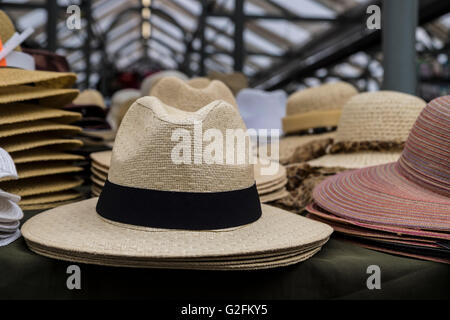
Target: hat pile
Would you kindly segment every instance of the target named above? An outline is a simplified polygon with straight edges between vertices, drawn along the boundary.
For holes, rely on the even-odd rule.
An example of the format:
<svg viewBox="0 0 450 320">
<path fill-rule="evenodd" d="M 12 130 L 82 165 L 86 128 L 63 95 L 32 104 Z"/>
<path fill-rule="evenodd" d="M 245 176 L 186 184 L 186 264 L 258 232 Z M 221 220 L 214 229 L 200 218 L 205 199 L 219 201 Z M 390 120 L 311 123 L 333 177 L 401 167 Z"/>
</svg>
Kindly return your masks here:
<svg viewBox="0 0 450 320">
<path fill-rule="evenodd" d="M 65 110 L 77 112 L 82 115 L 82 119 L 73 124 L 81 127 L 82 131 L 80 134 L 80 139 L 87 145 L 98 145 L 110 141 L 114 138 L 114 134 L 110 126 L 106 120 L 106 106 L 102 94 L 96 90 L 92 89 L 88 89 L 81 92 L 75 100 L 70 104 L 64 107 Z"/>
<path fill-rule="evenodd" d="M 354 169 L 396 161 L 400 157 L 404 144 L 413 125 L 418 116 L 427 103 L 420 98 L 407 94 L 389 91 L 379 91 L 377 92 L 362 93 L 352 97 L 343 108 L 333 143 L 327 147 L 327 154 L 311 161 L 291 164 L 287 166 L 288 177 L 289 181 L 288 186 L 290 196 L 279 201 L 282 207 L 299 213 L 304 210 L 305 206 L 311 202 L 313 188 L 322 181 L 329 176 L 350 169 Z M 294 154 L 294 158 L 300 158 L 299 152 L 304 151 L 299 149 Z"/>
<path fill-rule="evenodd" d="M 20 200 L 20 196 L 6 192 L 0 189 L 0 246 L 5 246 L 19 238 L 21 234 L 19 229 L 20 221 L 23 217 L 23 213 L 18 204 Z M 4 149 L 0 148 L 0 180 L 7 178 L 17 179 L 18 177 L 13 161 L 9 155 Z"/>
<path fill-rule="evenodd" d="M 280 139 L 279 144 L 279 155 L 272 155 L 268 154 L 267 156 L 273 159 L 279 156 L 279 161 L 284 164 L 306 161 L 322 156 L 334 136 L 335 132 L 327 132 L 334 130 L 338 123 L 344 104 L 353 96 L 357 94 L 357 90 L 350 84 L 343 82 L 334 82 L 325 84 L 317 87 L 301 90 L 294 93 L 288 97 L 286 109 L 286 115 L 282 120 L 282 124 L 283 132 L 289 135 Z"/>
<path fill-rule="evenodd" d="M 373 249 L 427 260 L 450 263 L 450 106 L 450 95 L 432 100 L 419 115 L 408 137 L 399 161 L 341 173 L 327 179 L 313 190 L 314 203 L 308 206 L 307 210 L 314 219 L 328 223 L 338 232 L 352 241 Z"/>
<path fill-rule="evenodd" d="M 99 197 L 60 207 L 41 213 L 29 219 L 21 229 L 30 249 L 39 254 L 53 258 L 84 263 L 132 267 L 215 270 L 246 270 L 272 268 L 293 264 L 307 259 L 319 251 L 328 239 L 332 231 L 329 226 L 270 206 L 260 204 L 254 180 L 252 165 L 247 162 L 243 164 L 215 164 L 196 163 L 177 165 L 171 158 L 171 153 L 176 143 L 171 138 L 172 132 L 181 126 L 192 134 L 196 123 L 201 121 L 204 128 L 215 128 L 224 134 L 228 129 L 243 130 L 245 126 L 236 108 L 225 101 L 215 101 L 194 112 L 187 112 L 167 106 L 155 97 L 144 97 L 134 103 L 123 120 L 115 142 L 107 181 Z"/>
<path fill-rule="evenodd" d="M 78 90 L 70 89 L 73 85 L 76 78 L 75 74 L 69 73 L 50 72 L 19 69 L 20 68 L 0 67 L 0 146 L 10 154 L 15 163 L 18 175 L 18 180 L 4 178 L 0 183 L 0 188 L 7 192 L 21 196 L 20 206 L 24 209 L 50 208 L 80 198 L 80 193 L 69 190 L 83 182 L 73 175 L 83 169 L 73 163 L 83 157 L 64 151 L 73 150 L 82 146 L 82 141 L 71 138 L 80 132 L 81 128 L 68 124 L 81 119 L 80 114 L 60 109 L 71 101 L 78 95 Z M 6 15 L 0 10 L 0 19 L 2 26 L 2 42 L 6 42 L 13 34 L 14 30 L 12 23 Z M 3 30 L 13 30 L 7 34 Z M 3 26 L 9 24 L 9 29 Z"/>
<path fill-rule="evenodd" d="M 111 99 L 111 106 L 107 116 L 107 120 L 112 129 L 114 133 L 114 138 L 117 131 L 124 116 L 133 102 L 141 96 L 139 90 L 133 89 L 123 89 L 115 92 Z"/>
</svg>

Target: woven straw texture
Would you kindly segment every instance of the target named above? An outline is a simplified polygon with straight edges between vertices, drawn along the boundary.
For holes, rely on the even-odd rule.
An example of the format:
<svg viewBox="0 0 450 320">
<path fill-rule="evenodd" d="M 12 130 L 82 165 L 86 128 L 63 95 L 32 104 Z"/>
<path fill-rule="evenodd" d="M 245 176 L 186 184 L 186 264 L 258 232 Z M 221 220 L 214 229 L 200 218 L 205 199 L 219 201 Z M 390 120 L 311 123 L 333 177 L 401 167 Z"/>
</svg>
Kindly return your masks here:
<svg viewBox="0 0 450 320">
<path fill-rule="evenodd" d="M 21 205 L 21 207 L 24 211 L 35 210 L 45 210 L 50 209 L 61 206 L 70 204 L 81 200 L 83 198 L 79 197 L 81 198 L 77 198 L 70 200 L 64 201 L 48 202 L 50 203 L 37 204 Z"/>
<path fill-rule="evenodd" d="M 188 85 L 194 88 L 204 88 L 208 86 L 211 82 L 211 80 L 205 77 L 197 77 L 187 80 L 186 82 Z"/>
<path fill-rule="evenodd" d="M 248 87 L 248 79 L 243 73 L 239 72 L 227 73 L 229 74 L 212 71 L 208 74 L 208 78 L 214 80 L 218 80 L 224 83 L 232 92 L 235 96 L 241 90 Z"/>
<path fill-rule="evenodd" d="M 282 180 L 281 181 L 281 182 L 267 186 L 262 186 L 264 187 L 257 186 L 258 194 L 263 195 L 269 194 L 280 189 L 281 189 L 286 186 L 288 180 L 286 179 Z"/>
<path fill-rule="evenodd" d="M 81 132 L 81 128 L 76 126 L 68 125 L 50 121 L 44 120 L 39 120 L 35 121 L 31 121 L 9 124 L 4 125 L 0 127 L 0 138 L 29 133 L 48 132 L 52 132 L 55 136 L 68 135 L 72 135 Z"/>
<path fill-rule="evenodd" d="M 79 172 L 83 170 L 83 168 L 76 166 L 70 164 L 65 162 L 59 161 L 42 161 L 40 162 L 36 162 L 21 164 L 17 164 L 16 167 L 19 175 L 19 179 L 32 178 L 30 177 L 46 176 L 54 174 L 75 172 Z"/>
<path fill-rule="evenodd" d="M 74 105 L 93 105 L 101 107 L 102 109 L 106 109 L 106 107 L 103 96 L 102 95 L 99 91 L 92 89 L 87 89 L 83 91 L 78 95 L 78 96 L 73 102 Z"/>
<path fill-rule="evenodd" d="M 60 108 L 71 102 L 78 94 L 78 90 L 74 89 L 65 89 L 53 88 L 39 87 L 25 86 L 4 87 L 0 87 L 0 104 L 4 104 L 17 102 L 21 102 L 35 99 L 39 99 L 38 104 L 47 107 L 53 107 Z M 2 77 L 1 73 L 2 69 L 0 67 L 0 78 Z"/>
<path fill-rule="evenodd" d="M 20 202 L 20 206 L 28 205 L 43 204 L 57 202 L 62 201 L 66 201 L 76 199 L 80 197 L 81 195 L 79 192 L 71 190 L 66 190 L 68 191 L 63 191 L 59 192 L 43 194 L 39 195 L 24 197 L 22 198 Z"/>
<path fill-rule="evenodd" d="M 55 89 L 70 88 L 75 84 L 76 76 L 74 73 L 51 72 L 45 71 L 40 71 L 26 70 L 15 68 L 0 68 L 0 87 L 8 87 L 12 89 L 13 86 L 20 86 L 24 85 L 31 84 L 41 87 L 51 88 Z"/>
<path fill-rule="evenodd" d="M 417 97 L 403 93 L 387 91 L 378 91 L 358 94 L 349 100 L 345 105 L 342 112 L 335 138 L 335 142 L 360 141 L 386 141 L 403 142 L 407 139 L 409 132 L 420 113 L 426 105 L 425 101 Z"/>
<path fill-rule="evenodd" d="M 161 71 L 148 76 L 144 79 L 141 85 L 140 91 L 140 95 L 141 97 L 145 96 L 149 96 L 152 88 L 157 82 L 165 77 L 174 77 L 178 78 L 182 80 L 188 80 L 188 77 L 184 74 L 176 70 L 164 70 L 166 71 Z"/>
<path fill-rule="evenodd" d="M 107 173 L 105 174 L 104 172 L 100 171 L 94 167 L 91 166 L 91 171 L 94 176 L 99 179 L 103 181 L 106 181 L 107 177 Z"/>
<path fill-rule="evenodd" d="M 0 139 L 0 144 L 6 151 L 10 153 L 20 151 L 28 150 L 40 147 L 51 146 L 55 148 L 62 147 L 66 149 L 76 148 L 82 146 L 82 142 L 78 140 L 74 139 L 64 139 L 54 138 L 51 134 L 41 133 L 37 133 L 35 134 L 29 134 L 4 138 Z"/>
<path fill-rule="evenodd" d="M 116 131 L 120 125 L 123 118 L 126 113 L 131 105 L 140 97 L 139 91 L 135 89 L 124 89 L 118 91 L 112 96 L 111 103 L 111 107 L 108 113 L 107 118 L 108 123 L 109 123 L 114 131 Z"/>
<path fill-rule="evenodd" d="M 104 167 L 100 165 L 95 162 L 91 162 L 91 167 L 100 172 L 105 176 L 107 177 L 109 169 L 109 168 Z"/>
<path fill-rule="evenodd" d="M 268 168 L 275 163 L 271 163 L 271 165 L 264 165 L 259 162 L 258 163 L 254 165 L 254 177 L 257 184 L 257 185 L 261 185 L 270 184 L 271 182 L 278 181 L 281 179 L 285 179 L 286 177 L 286 169 L 283 165 L 279 164 L 278 170 L 275 174 L 271 175 L 267 175 L 263 174 L 263 170 L 264 168 Z"/>
<path fill-rule="evenodd" d="M 314 199 L 320 207 L 334 214 L 349 219 L 369 223 L 418 229 L 450 232 L 450 97 L 446 96 L 434 100 L 427 105 L 418 118 L 409 136 L 400 160 L 394 163 L 343 173 L 323 181 L 314 191 Z"/>
<path fill-rule="evenodd" d="M 90 157 L 94 163 L 102 167 L 99 169 L 103 169 L 107 171 L 102 171 L 107 173 L 109 169 L 111 161 L 111 157 L 112 151 L 106 150 L 108 151 L 103 151 L 91 153 L 90 156 Z"/>
<path fill-rule="evenodd" d="M 48 176 L 33 178 L 23 179 L 16 181 L 10 181 L 0 182 L 0 188 L 6 191 L 11 193 L 16 194 L 22 197 L 40 194 L 49 193 L 71 189 L 81 185 L 83 182 L 83 180 L 69 175 L 51 175 L 53 176 Z"/>
<path fill-rule="evenodd" d="M 206 231 L 202 232 L 177 230 L 173 231 L 146 228 L 146 232 L 107 222 L 98 216 L 95 210 L 97 199 L 93 198 L 78 203 L 56 208 L 33 217 L 28 220 L 22 227 L 22 232 L 27 241 L 47 246 L 72 253 L 79 252 L 89 255 L 99 255 L 148 258 L 184 258 L 233 256 L 268 253 L 283 250 L 297 250 L 314 243 L 320 243 L 330 236 L 332 229 L 328 226 L 276 208 L 262 205 L 263 214 L 261 218 L 252 224 L 236 228 L 231 231 Z"/>
<path fill-rule="evenodd" d="M 286 112 L 287 116 L 315 111 L 320 111 L 342 109 L 345 103 L 353 96 L 357 94 L 357 90 L 350 84 L 343 82 L 335 82 L 322 85 L 317 87 L 305 89 L 294 93 L 288 98 Z"/>
<path fill-rule="evenodd" d="M 217 101 L 208 105 L 194 113 L 190 113 L 169 107 L 154 97 L 144 97 L 134 103 L 125 117 L 117 135 L 112 154 L 110 171 L 108 176 L 110 181 L 119 185 L 158 190 L 188 192 L 216 192 L 247 188 L 254 184 L 253 167 L 248 162 L 248 158 L 243 165 L 234 165 L 206 164 L 200 165 L 193 163 L 193 156 L 190 160 L 193 164 L 176 165 L 171 158 L 172 151 L 179 142 L 170 141 L 174 129 L 185 128 L 193 138 L 194 123 L 201 121 L 204 131 L 213 128 L 221 131 L 225 138 L 227 129 L 232 128 L 245 130 L 245 126 L 236 108 L 224 102 Z M 246 139 L 246 153 L 248 155 L 249 139 Z M 235 158 L 237 158 L 237 148 L 234 148 Z M 203 142 L 203 150 L 208 144 Z M 194 149 L 189 142 L 188 148 Z M 224 164 L 226 152 L 224 152 Z M 173 173 L 169 176 L 167 172 Z"/>
<path fill-rule="evenodd" d="M 260 196 L 260 200 L 262 203 L 266 203 L 278 200 L 286 197 L 290 195 L 289 194 L 286 189 L 286 188 L 283 187 L 283 188 L 277 191 L 273 192 L 269 194 L 263 195 Z"/>
<path fill-rule="evenodd" d="M 19 104 L 8 104 L 0 107 L 0 125 L 12 124 L 13 123 L 29 121 L 40 120 L 53 120 L 59 123 L 64 124 L 74 122 L 81 119 L 81 114 L 75 112 L 71 112 L 58 109 L 43 107 L 35 105 Z"/>
<path fill-rule="evenodd" d="M 151 90 L 150 95 L 156 97 L 166 104 L 184 111 L 194 112 L 208 104 L 216 100 L 222 100 L 236 107 L 237 109 L 237 103 L 231 91 L 226 85 L 219 81 L 211 81 L 208 86 L 201 88 L 196 88 L 191 86 L 186 82 L 174 77 L 167 77 L 160 80 Z"/>
<path fill-rule="evenodd" d="M 401 152 L 395 152 L 397 151 L 389 152 L 363 151 L 359 152 L 349 153 L 333 154 L 329 154 L 313 160 L 307 162 L 310 166 L 315 167 L 334 168 L 334 167 L 350 169 L 356 169 L 379 165 L 397 161 L 401 157 Z"/>
<path fill-rule="evenodd" d="M 83 160 L 84 158 L 83 156 L 69 153 L 61 152 L 53 150 L 48 150 L 45 148 L 37 148 L 37 149 L 21 151 L 13 153 L 13 159 L 15 164 L 30 163 L 40 161 L 52 161 L 56 160 L 63 161 L 70 161 Z"/>
</svg>

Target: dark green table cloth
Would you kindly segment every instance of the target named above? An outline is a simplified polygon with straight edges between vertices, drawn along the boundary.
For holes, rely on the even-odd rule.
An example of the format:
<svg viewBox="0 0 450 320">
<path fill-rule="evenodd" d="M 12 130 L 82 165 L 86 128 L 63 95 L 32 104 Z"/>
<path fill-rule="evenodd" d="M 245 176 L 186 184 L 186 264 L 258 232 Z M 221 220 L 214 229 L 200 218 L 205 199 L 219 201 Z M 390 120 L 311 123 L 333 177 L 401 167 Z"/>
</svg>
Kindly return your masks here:
<svg viewBox="0 0 450 320">
<path fill-rule="evenodd" d="M 78 264 L 81 269 L 81 290 L 70 290 L 66 288 L 67 267 L 73 263 L 55 260 L 40 256 L 28 250 L 23 237 L 8 246 L 0 248 L 0 299 L 109 299 L 119 298 L 194 299 L 332 299 L 340 298 L 353 299 L 450 299 L 450 266 L 443 264 L 400 257 L 366 249 L 332 238 L 317 255 L 306 261 L 296 265 L 276 269 L 256 271 L 201 271 L 179 270 L 135 269 Z M 366 273 L 368 265 L 378 265 L 381 269 L 381 289 L 368 290 L 366 283 L 367 279 L 370 275 Z"/>
</svg>

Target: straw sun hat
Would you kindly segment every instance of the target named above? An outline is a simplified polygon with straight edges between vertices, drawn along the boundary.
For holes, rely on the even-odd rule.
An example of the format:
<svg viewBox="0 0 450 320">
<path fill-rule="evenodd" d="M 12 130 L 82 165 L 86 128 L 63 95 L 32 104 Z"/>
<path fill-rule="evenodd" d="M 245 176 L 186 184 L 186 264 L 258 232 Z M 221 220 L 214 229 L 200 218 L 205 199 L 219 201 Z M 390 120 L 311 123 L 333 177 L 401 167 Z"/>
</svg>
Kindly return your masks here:
<svg viewBox="0 0 450 320">
<path fill-rule="evenodd" d="M 229 103 L 237 108 L 237 103 L 230 89 L 223 83 L 216 80 L 210 82 L 207 86 L 199 88 L 193 87 L 187 82 L 175 77 L 166 77 L 157 82 L 150 91 L 150 95 L 158 98 L 164 103 L 185 111 L 195 111 L 199 108 L 213 101 L 221 99 Z"/>
<path fill-rule="evenodd" d="M 402 93 L 389 91 L 379 91 L 358 94 L 350 99 L 344 106 L 333 144 L 329 149 L 329 154 L 307 162 L 314 167 L 334 167 L 354 169 L 396 161 L 400 156 L 403 146 L 416 119 L 427 103 L 418 97 Z"/>
<path fill-rule="evenodd" d="M 345 172 L 329 178 L 316 187 L 313 193 L 315 203 L 321 208 L 337 216 L 351 220 L 381 226 L 391 226 L 445 232 L 450 232 L 450 95 L 432 100 L 420 114 L 409 135 L 400 159 L 396 162 Z"/>
<path fill-rule="evenodd" d="M 241 72 L 224 73 L 213 71 L 212 71 L 208 73 L 208 77 L 212 80 L 218 80 L 222 82 L 228 87 L 229 87 L 233 94 L 236 95 L 241 90 L 248 87 L 248 80 L 246 76 Z"/>
<path fill-rule="evenodd" d="M 30 218 L 21 229 L 30 248 L 39 254 L 64 260 L 116 266 L 205 269 L 257 269 L 291 264 L 305 259 L 317 252 L 331 234 L 332 229 L 328 226 L 276 208 L 260 204 L 254 182 L 252 165 L 247 162 L 239 165 L 221 164 L 192 164 L 176 165 L 170 157 L 176 143 L 171 140 L 172 131 L 181 127 L 192 133 L 194 124 L 201 120 L 204 128 L 215 128 L 223 132 L 227 129 L 245 129 L 244 124 L 236 108 L 223 101 L 216 101 L 193 113 L 186 112 L 167 106 L 155 97 L 144 97 L 134 103 L 125 117 L 119 130 L 115 143 L 107 182 L 99 198 L 94 198 L 47 211 Z"/>
<path fill-rule="evenodd" d="M 176 70 L 166 70 L 164 71 L 160 71 L 156 73 L 150 75 L 145 78 L 142 83 L 140 89 L 140 96 L 149 96 L 152 88 L 157 82 L 165 77 L 174 77 L 178 78 L 182 80 L 188 80 L 187 76 L 181 72 Z"/>
<path fill-rule="evenodd" d="M 343 82 L 329 83 L 316 87 L 298 91 L 294 93 L 288 98 L 286 112 L 286 116 L 283 120 L 283 131 L 287 133 L 293 133 L 306 130 L 312 128 L 335 127 L 338 123 L 341 113 L 342 108 L 347 101 L 353 96 L 357 94 L 357 90 L 350 84 Z"/>
</svg>

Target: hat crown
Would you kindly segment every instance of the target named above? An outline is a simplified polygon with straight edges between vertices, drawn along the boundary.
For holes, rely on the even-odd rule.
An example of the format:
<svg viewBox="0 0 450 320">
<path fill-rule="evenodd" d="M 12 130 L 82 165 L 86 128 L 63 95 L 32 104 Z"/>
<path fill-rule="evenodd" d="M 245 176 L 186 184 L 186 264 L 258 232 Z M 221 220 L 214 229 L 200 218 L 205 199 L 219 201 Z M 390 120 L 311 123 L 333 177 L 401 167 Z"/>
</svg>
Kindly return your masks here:
<svg viewBox="0 0 450 320">
<path fill-rule="evenodd" d="M 286 115 L 290 115 L 315 111 L 320 111 L 341 109 L 350 98 L 359 92 L 350 84 L 345 82 L 332 82 L 334 83 L 329 83 L 319 86 L 298 91 L 289 96 L 287 103 Z"/>
<path fill-rule="evenodd" d="M 184 80 L 174 77 L 165 77 L 157 82 L 151 90 L 150 95 L 156 97 L 166 104 L 185 111 L 193 112 L 216 100 L 223 100 L 236 107 L 237 105 L 236 101 L 231 91 L 223 82 L 216 80 L 211 81 L 207 86 L 199 88 L 191 86 Z M 178 94 L 174 94 L 175 91 Z"/>
<path fill-rule="evenodd" d="M 398 92 L 388 91 L 372 92 L 362 93 L 353 97 L 345 104 L 339 122 L 334 142 L 405 142 L 408 136 L 409 132 L 420 113 L 426 105 L 425 101 L 417 97 L 411 95 Z"/>
<path fill-rule="evenodd" d="M 223 101 L 215 101 L 194 112 L 186 112 L 166 105 L 155 97 L 145 97 L 137 100 L 130 108 L 125 116 L 119 129 L 113 150 L 108 178 L 113 183 L 124 186 L 145 189 L 181 192 L 216 192 L 229 191 L 248 188 L 254 184 L 253 167 L 249 162 L 249 139 L 245 136 L 245 162 L 228 164 L 225 158 L 230 150 L 225 142 L 228 129 L 246 131 L 246 128 L 236 108 Z M 223 137 L 223 148 L 222 163 L 209 163 L 203 158 L 211 143 L 206 137 L 205 132 L 212 128 L 215 133 L 219 132 Z M 187 162 L 177 163 L 174 159 L 174 151 L 176 156 L 186 157 Z M 186 142 L 186 147 L 179 153 L 177 147 L 182 142 Z M 235 145 L 234 152 L 234 159 L 238 157 L 238 149 Z M 200 140 L 197 138 L 200 131 Z"/>
<path fill-rule="evenodd" d="M 398 168 L 402 175 L 414 182 L 426 188 L 438 193 L 450 196 L 450 96 L 444 96 L 431 101 L 421 113 L 414 125 L 407 140 L 402 154 L 397 164 Z"/>
</svg>

